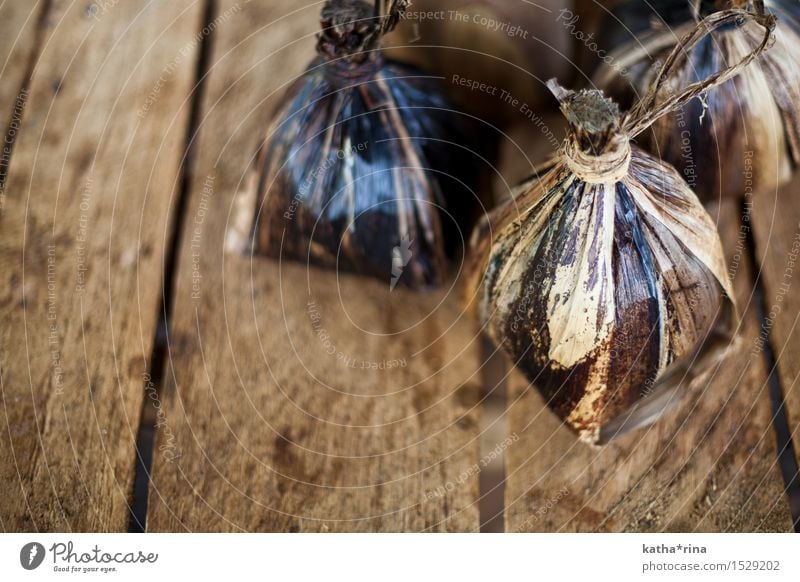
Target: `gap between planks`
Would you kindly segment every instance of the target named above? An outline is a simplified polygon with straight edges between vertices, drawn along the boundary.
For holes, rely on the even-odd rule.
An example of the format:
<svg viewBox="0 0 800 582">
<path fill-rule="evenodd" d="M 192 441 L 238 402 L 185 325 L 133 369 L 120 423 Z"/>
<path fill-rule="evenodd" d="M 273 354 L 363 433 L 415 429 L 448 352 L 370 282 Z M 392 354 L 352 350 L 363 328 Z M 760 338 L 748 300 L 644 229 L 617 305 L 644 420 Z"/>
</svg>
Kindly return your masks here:
<svg viewBox="0 0 800 582">
<path fill-rule="evenodd" d="M 791 527 L 772 437 L 771 412 L 761 355 L 750 359 L 730 357 L 705 372 L 694 383 L 690 395 L 660 421 L 595 451 L 575 441 L 574 437 L 551 416 L 538 395 L 518 373 L 512 373 L 509 413 L 511 430 L 519 433 L 520 440 L 509 447 L 506 519 L 509 531 L 785 531 Z M 745 337 L 754 338 L 757 322 L 753 316 L 751 277 L 742 272 L 735 282 L 740 306 L 748 317 L 742 319 Z M 730 258 L 738 221 L 738 208 L 727 203 L 719 210 L 726 255 Z"/>
<path fill-rule="evenodd" d="M 2 434 L 0 477 L 9 490 L 0 508 L 9 529 L 57 531 L 118 531 L 126 529 L 134 468 L 132 453 L 142 401 L 141 378 L 150 356 L 164 248 L 158 236 L 166 227 L 172 185 L 177 175 L 185 124 L 180 105 L 189 88 L 189 77 L 177 68 L 162 88 L 157 106 L 139 117 L 143 93 L 157 85 L 162 66 L 194 32 L 196 11 L 188 0 L 149 10 L 144 2 L 121 3 L 103 13 L 100 24 L 81 4 L 54 3 L 45 20 L 47 35 L 30 82 L 30 98 L 7 181 L 0 256 L 5 280 L 0 305 L 4 325 L 0 326 L 3 404 L 8 430 Z M 157 25 L 169 22 L 171 35 Z"/>
<path fill-rule="evenodd" d="M 485 531 L 494 531 L 498 526 L 491 524 L 499 516 L 501 524 L 502 522 L 502 508 L 498 509 L 490 503 L 483 499 L 488 498 L 492 492 L 498 488 L 502 488 L 503 480 L 502 475 L 498 480 L 496 476 L 492 478 L 489 470 L 481 475 L 482 488 L 481 486 L 481 517 L 482 529 Z M 483 458 L 487 453 L 491 449 L 488 444 L 493 439 L 482 439 L 483 446 L 481 452 Z M 485 379 L 484 383 L 487 390 L 494 391 L 495 382 L 491 380 Z M 154 363 L 153 369 L 154 373 L 152 377 L 160 382 L 163 378 L 158 372 Z M 170 280 L 175 276 L 170 267 L 165 273 L 165 281 Z M 163 313 L 169 314 L 170 310 L 169 303 L 171 299 L 170 297 L 162 308 Z M 176 252 L 179 242 L 176 235 L 170 248 Z M 186 195 L 186 189 L 188 189 L 188 177 L 181 191 L 182 197 Z M 193 134 L 195 130 L 191 129 L 189 134 L 187 134 L 187 148 L 191 141 L 188 136 Z M 149 469 L 143 465 L 142 469 L 145 474 L 149 475 Z M 781 421 L 779 414 L 773 420 L 779 424 Z M 502 415 L 495 414 L 492 418 L 498 421 Z M 212 17 L 210 11 L 205 19 L 207 23 Z M 765 353 L 768 365 L 768 370 L 772 370 L 769 364 L 769 356 Z M 198 67 L 198 78 L 201 78 L 200 72 L 203 67 Z M 208 43 L 212 42 L 213 32 L 208 39 Z M 141 491 L 137 486 L 137 495 L 141 496 Z M 199 100 L 196 94 L 194 100 L 195 105 Z M 753 273 L 756 281 L 758 280 L 757 276 Z M 154 362 L 158 356 L 154 354 Z M 186 172 L 187 176 L 190 170 L 188 168 Z M 774 397 L 775 393 L 773 388 L 772 392 Z M 771 383 L 773 379 L 771 375 L 770 379 Z M 776 376 L 774 380 L 779 381 Z M 166 321 L 170 321 L 167 316 Z M 778 430 L 778 426 L 776 426 L 776 431 Z M 779 406 L 777 410 L 781 410 Z"/>
<path fill-rule="evenodd" d="M 200 241 L 203 284 L 197 301 L 191 298 L 191 252 L 186 237 L 179 252 L 175 307 L 170 327 L 170 366 L 162 395 L 169 428 L 156 434 L 157 450 L 172 444 L 181 455 L 176 462 L 155 454 L 148 512 L 147 531 L 201 530 L 206 531 L 422 531 L 426 530 L 477 531 L 478 476 L 468 470 L 478 462 L 478 382 L 472 337 L 451 300 L 431 319 L 423 316 L 442 299 L 435 293 L 423 298 L 367 280 L 223 253 L 232 196 L 262 136 L 265 122 L 288 82 L 303 70 L 312 54 L 318 4 L 299 8 L 288 0 L 267 5 L 251 3 L 217 30 L 200 135 L 199 160 L 187 211 L 193 217 L 204 202 L 208 207 Z M 405 368 L 354 373 L 321 351 L 308 316 L 306 289 L 329 330 L 348 328 L 341 301 L 348 302 L 360 322 L 377 326 L 372 334 L 347 333 L 335 336 L 340 350 L 371 362 L 423 349 L 432 342 L 432 356 Z M 420 323 L 416 332 L 381 339 L 412 320 Z M 203 200 L 203 177 L 213 176 L 213 194 Z M 303 362 L 332 386 L 303 374 Z M 455 487 L 440 494 L 434 491 L 448 482 Z M 453 323 L 455 334 L 441 335 Z"/>
<path fill-rule="evenodd" d="M 205 0 L 203 15 L 198 32 L 200 43 L 197 57 L 191 103 L 180 172 L 180 186 L 174 213 L 170 225 L 162 278 L 162 293 L 157 315 L 158 319 L 153 340 L 148 383 L 143 386 L 144 391 L 153 390 L 156 398 L 145 398 L 142 407 L 135 451 L 135 468 L 130 519 L 128 529 L 129 533 L 143 533 L 146 529 L 147 511 L 157 417 L 156 403 L 161 399 L 168 355 L 169 331 L 174 302 L 173 294 L 177 275 L 175 267 L 183 231 L 188 230 L 188 218 L 185 214 L 193 175 L 193 165 L 203 97 L 210 53 L 212 49 L 214 30 L 204 35 L 202 31 L 207 29 L 215 20 L 217 12 L 217 0 Z"/>
<path fill-rule="evenodd" d="M 797 383 L 796 353 L 800 346 L 795 329 L 800 312 L 800 302 L 796 301 L 797 294 L 786 293 L 791 286 L 794 270 L 790 253 L 800 235 L 800 206 L 796 176 L 794 181 L 774 192 L 743 199 L 741 215 L 749 220 L 745 228 L 751 255 L 754 283 L 759 312 L 761 348 L 768 373 L 777 451 L 782 475 L 795 531 L 800 533 L 800 477 L 796 441 L 800 434 L 800 398 Z M 767 294 L 773 299 L 768 307 Z"/>
</svg>

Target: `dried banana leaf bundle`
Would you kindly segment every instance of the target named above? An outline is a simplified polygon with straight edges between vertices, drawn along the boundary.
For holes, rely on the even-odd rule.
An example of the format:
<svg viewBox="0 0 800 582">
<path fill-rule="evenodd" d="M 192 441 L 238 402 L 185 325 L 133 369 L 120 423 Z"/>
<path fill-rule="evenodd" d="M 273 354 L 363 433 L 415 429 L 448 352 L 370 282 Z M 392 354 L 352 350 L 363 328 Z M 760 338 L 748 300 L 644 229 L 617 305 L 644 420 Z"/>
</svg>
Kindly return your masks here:
<svg viewBox="0 0 800 582">
<path fill-rule="evenodd" d="M 774 190 L 789 179 L 800 160 L 800 4 L 795 0 L 767 0 L 753 3 L 755 12 L 767 10 L 777 17 L 776 46 L 735 78 L 709 92 L 703 99 L 693 99 L 682 107 L 658 120 L 639 141 L 645 148 L 674 165 L 704 201 L 726 196 L 739 197 L 747 193 Z M 604 46 L 618 47 L 593 77 L 594 83 L 625 106 L 631 103 L 653 83 L 661 62 L 684 33 L 696 25 L 695 17 L 715 13 L 730 6 L 749 3 L 735 0 L 696 3 L 685 0 L 661 0 L 653 3 L 628 2 L 617 8 L 605 28 Z M 659 103 L 679 89 L 743 57 L 760 41 L 761 33 L 758 23 L 751 19 L 732 23 L 703 39 L 689 58 L 672 72 L 657 97 Z"/>
<path fill-rule="evenodd" d="M 563 149 L 503 207 L 473 234 L 472 287 L 484 329 L 541 392 L 551 409 L 586 442 L 600 444 L 635 427 L 650 423 L 679 398 L 679 388 L 685 389 L 690 372 L 711 359 L 730 341 L 738 319 L 719 237 L 715 225 L 691 189 L 674 168 L 637 147 L 632 141 L 661 115 L 708 88 L 733 76 L 766 48 L 771 36 L 772 24 L 767 22 L 763 44 L 733 67 L 690 86 L 659 107 L 653 106 L 657 83 L 630 116 L 623 117 L 615 103 L 596 90 L 565 91 L 552 80 L 549 84 L 570 126 Z M 737 10 L 712 15 L 702 25 L 713 29 L 747 13 Z M 681 49 L 689 50 L 705 33 L 700 26 L 682 41 Z M 677 50 L 661 71 L 668 74 L 678 56 Z"/>
<path fill-rule="evenodd" d="M 457 229 L 477 200 L 473 193 L 478 167 L 466 144 L 471 140 L 469 124 L 450 107 L 439 81 L 412 68 L 385 59 L 380 48 L 381 37 L 395 26 L 408 1 L 394 1 L 386 11 L 380 1 L 373 6 L 361 0 L 330 0 L 323 6 L 317 48 L 319 55 L 285 95 L 285 102 L 269 131 L 247 189 L 257 206 L 253 235 L 253 252 L 370 276 L 395 284 L 419 289 L 440 284 L 447 271 L 444 231 Z M 447 240 L 462 240 L 457 235 Z"/>
</svg>

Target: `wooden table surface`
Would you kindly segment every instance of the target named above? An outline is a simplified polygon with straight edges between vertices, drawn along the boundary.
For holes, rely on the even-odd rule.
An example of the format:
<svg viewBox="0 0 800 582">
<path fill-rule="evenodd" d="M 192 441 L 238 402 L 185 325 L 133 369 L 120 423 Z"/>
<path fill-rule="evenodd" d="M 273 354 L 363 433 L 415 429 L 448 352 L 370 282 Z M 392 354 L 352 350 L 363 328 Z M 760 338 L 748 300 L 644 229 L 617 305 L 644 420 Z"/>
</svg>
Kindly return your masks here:
<svg viewBox="0 0 800 582">
<path fill-rule="evenodd" d="M 303 69 L 312 53 L 320 3 L 304 0 L 0 1 L 0 131 L 4 132 L 0 177 L 0 424 L 0 526 L 5 531 L 595 531 L 791 531 L 800 509 L 796 443 L 800 424 L 799 351 L 800 185 L 709 207 L 723 235 L 743 317 L 739 344 L 695 382 L 681 406 L 654 425 L 597 450 L 583 445 L 548 412 L 538 394 L 482 341 L 463 306 L 460 283 L 423 296 L 368 280 L 225 252 L 238 192 L 282 91 Z M 502 165 L 500 181 L 520 179 L 532 161 L 517 153 Z"/>
</svg>

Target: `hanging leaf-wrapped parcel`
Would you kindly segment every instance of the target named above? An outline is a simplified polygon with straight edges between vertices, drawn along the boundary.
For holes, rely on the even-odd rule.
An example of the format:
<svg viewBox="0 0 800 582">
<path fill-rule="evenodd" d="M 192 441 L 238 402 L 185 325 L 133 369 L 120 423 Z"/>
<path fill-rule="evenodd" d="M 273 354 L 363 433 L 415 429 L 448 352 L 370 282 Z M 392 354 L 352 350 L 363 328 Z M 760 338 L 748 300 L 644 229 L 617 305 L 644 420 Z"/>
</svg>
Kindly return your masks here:
<svg viewBox="0 0 800 582">
<path fill-rule="evenodd" d="M 584 440 L 597 444 L 656 419 L 668 405 L 678 400 L 677 388 L 686 386 L 689 372 L 729 343 L 738 320 L 720 239 L 712 220 L 677 170 L 633 145 L 630 140 L 650 125 L 657 117 L 715 83 L 730 77 L 765 47 L 766 43 L 734 68 L 688 88 L 659 110 L 652 110 L 652 93 L 633 116 L 623 119 L 616 104 L 597 90 L 565 91 L 553 81 L 548 83 L 570 125 L 563 150 L 532 180 L 519 188 L 517 196 L 498 211 L 473 237 L 475 270 L 473 281 L 485 330 L 542 393 L 550 407 Z M 685 38 L 686 49 L 701 35 Z M 725 20 L 712 19 L 709 26 L 724 24 Z"/>
<path fill-rule="evenodd" d="M 394 27 L 409 0 L 395 0 L 384 15 L 381 0 L 372 5 L 362 0 L 327 0 L 322 9 L 317 58 L 290 89 L 264 144 L 245 198 L 251 220 L 255 206 L 253 252 L 381 278 L 388 283 L 420 288 L 439 284 L 447 267 L 443 232 L 461 218 L 471 204 L 471 178 L 476 172 L 474 160 L 465 161 L 464 134 L 455 126 L 456 116 L 442 95 L 442 82 L 414 69 L 385 59 L 380 48 L 381 37 Z M 462 197 L 449 207 L 445 202 L 443 190 Z"/>
<path fill-rule="evenodd" d="M 636 147 L 620 132 L 618 108 L 596 91 L 558 93 L 572 130 L 565 153 L 539 178 L 522 187 L 518 199 L 502 212 L 507 216 L 493 235 L 485 276 L 479 294 L 481 315 L 490 336 L 510 354 L 515 364 L 534 382 L 554 411 L 587 442 L 603 443 L 623 428 L 638 425 L 657 415 L 674 396 L 670 392 L 706 349 L 727 341 L 735 321 L 731 290 L 719 237 L 711 219 L 678 172 Z M 586 152 L 594 147 L 598 155 Z"/>
</svg>

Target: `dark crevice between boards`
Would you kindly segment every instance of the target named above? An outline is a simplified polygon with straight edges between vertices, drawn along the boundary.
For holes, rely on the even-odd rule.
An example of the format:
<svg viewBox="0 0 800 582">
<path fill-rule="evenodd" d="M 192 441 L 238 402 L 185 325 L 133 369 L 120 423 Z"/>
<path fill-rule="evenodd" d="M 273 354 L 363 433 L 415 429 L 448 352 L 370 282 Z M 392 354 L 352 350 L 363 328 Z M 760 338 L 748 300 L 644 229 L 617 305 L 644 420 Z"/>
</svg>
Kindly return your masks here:
<svg viewBox="0 0 800 582">
<path fill-rule="evenodd" d="M 0 148 L 0 212 L 2 212 L 2 202 L 14 147 L 24 114 L 29 96 L 29 88 L 32 75 L 43 46 L 43 40 L 46 20 L 52 5 L 52 0 L 44 0 L 37 18 L 34 41 L 25 69 L 25 73 L 10 112 L 10 117 L 3 136 L 2 148 Z"/>
<path fill-rule="evenodd" d="M 165 253 L 161 300 L 158 310 L 158 318 L 150 362 L 149 380 L 144 385 L 145 397 L 142 407 L 136 445 L 136 464 L 128 531 L 134 533 L 145 532 L 149 491 L 156 436 L 157 411 L 160 406 L 166 369 L 169 357 L 169 328 L 174 305 L 173 300 L 177 261 L 193 175 L 196 145 L 205 86 L 205 79 L 209 69 L 209 61 L 213 43 L 213 23 L 217 14 L 217 0 L 205 0 L 199 35 L 199 43 L 189 117 L 185 139 L 184 155 L 181 165 L 178 195 L 171 221 Z M 204 35 L 205 30 L 211 31 Z"/>
<path fill-rule="evenodd" d="M 489 339 L 483 336 L 481 345 L 482 365 L 481 373 L 483 390 L 481 411 L 479 447 L 480 456 L 479 467 L 479 513 L 480 533 L 498 533 L 504 531 L 505 482 L 505 457 L 502 443 L 507 439 L 506 400 L 506 368 L 504 358 L 495 348 Z"/>
<path fill-rule="evenodd" d="M 764 287 L 761 277 L 762 271 L 757 259 L 757 249 L 752 227 L 744 228 L 746 232 L 748 253 L 753 281 L 753 294 L 757 317 L 760 324 L 760 332 L 765 338 L 762 352 L 768 376 L 767 381 L 772 410 L 772 423 L 776 441 L 778 463 L 782 476 L 795 532 L 800 533 L 800 477 L 790 424 L 784 401 L 782 382 L 778 373 L 777 362 L 771 340 L 770 327 L 767 323 L 767 317 Z M 749 216 L 749 210 L 742 200 L 740 217 Z"/>
</svg>

